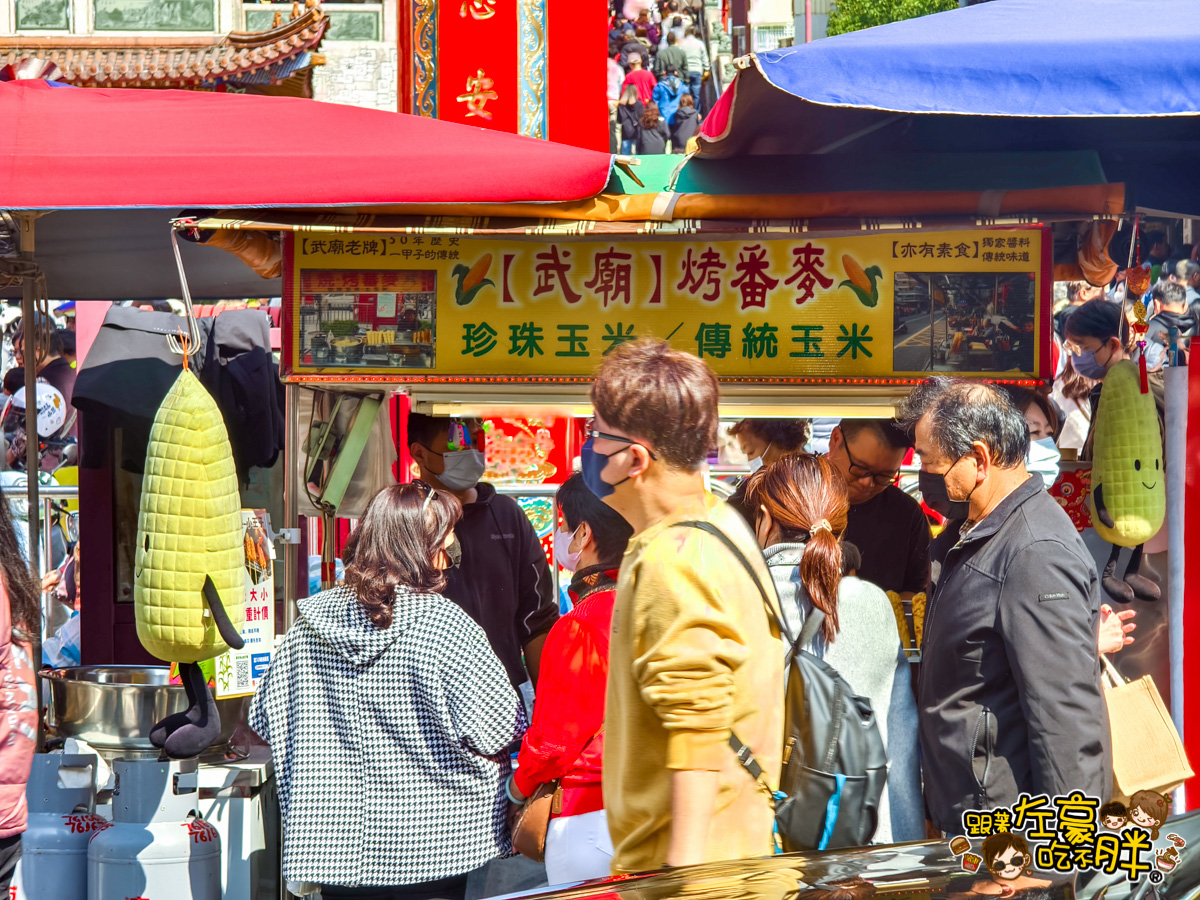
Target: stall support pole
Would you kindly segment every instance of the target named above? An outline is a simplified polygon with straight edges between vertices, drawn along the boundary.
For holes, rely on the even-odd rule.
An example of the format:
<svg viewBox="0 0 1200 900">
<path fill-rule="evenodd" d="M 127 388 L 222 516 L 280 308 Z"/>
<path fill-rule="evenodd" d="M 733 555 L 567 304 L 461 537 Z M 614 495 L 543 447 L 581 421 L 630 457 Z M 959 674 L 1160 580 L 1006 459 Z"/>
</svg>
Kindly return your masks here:
<svg viewBox="0 0 1200 900">
<path fill-rule="evenodd" d="M 1185 526 L 1187 479 L 1188 367 L 1170 366 L 1164 372 L 1165 386 L 1166 482 L 1169 574 L 1168 581 L 1169 653 L 1172 718 L 1180 736 L 1184 735 L 1184 690 L 1184 603 L 1186 559 Z M 1186 785 L 1174 792 L 1173 804 L 1175 815 L 1186 811 Z"/>
<path fill-rule="evenodd" d="M 22 279 L 22 312 L 23 346 L 26 393 L 26 430 L 27 438 L 26 457 L 29 555 L 40 577 L 40 563 L 38 552 L 40 528 L 39 517 L 40 508 L 38 486 L 39 461 L 37 427 L 36 378 L 37 369 L 38 329 L 34 326 L 37 294 L 37 284 L 34 278 L 26 277 Z M 34 263 L 34 217 L 23 214 L 20 218 L 20 242 L 22 257 L 29 263 Z"/>
<path fill-rule="evenodd" d="M 284 471 L 284 527 L 289 535 L 299 527 L 298 514 L 298 501 L 300 457 L 298 394 L 299 387 L 288 383 L 285 387 L 286 429 Z M 300 545 L 289 538 L 284 545 L 285 597 L 284 618 L 285 630 L 290 630 L 297 616 L 298 576 Z"/>
<path fill-rule="evenodd" d="M 39 556 L 40 518 L 39 484 L 38 477 L 40 469 L 36 392 L 37 355 L 39 348 L 39 330 L 34 323 L 38 288 L 37 279 L 28 275 L 22 279 L 22 311 L 23 347 L 26 393 L 26 457 L 29 558 L 40 585 L 42 570 L 42 561 Z M 42 622 L 29 624 L 34 643 L 32 648 L 35 671 L 39 673 L 35 680 L 40 712 L 44 683 L 40 675 L 43 640 L 51 619 L 50 596 L 42 593 Z M 19 217 L 21 255 L 31 265 L 34 260 L 35 214 L 24 214 Z M 40 753 L 45 747 L 45 717 L 39 713 L 36 749 Z"/>
</svg>

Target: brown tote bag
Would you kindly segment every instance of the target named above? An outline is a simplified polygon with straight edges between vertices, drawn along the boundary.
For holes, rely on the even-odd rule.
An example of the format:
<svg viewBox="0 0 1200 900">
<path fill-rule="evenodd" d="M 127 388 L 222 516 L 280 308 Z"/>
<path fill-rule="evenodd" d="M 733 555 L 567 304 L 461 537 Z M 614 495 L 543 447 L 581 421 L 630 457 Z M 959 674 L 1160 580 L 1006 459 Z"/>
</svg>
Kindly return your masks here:
<svg viewBox="0 0 1200 900">
<path fill-rule="evenodd" d="M 562 801 L 562 790 L 558 781 L 552 781 L 539 786 L 532 796 L 527 799 L 517 822 L 513 829 L 512 841 L 513 849 L 519 854 L 537 862 L 544 862 L 546 838 L 551 817 L 561 811 Z"/>
<path fill-rule="evenodd" d="M 1150 675 L 1128 683 L 1106 657 L 1102 656 L 1106 678 L 1105 697 L 1108 709 L 1112 739 L 1112 756 L 1114 780 L 1114 800 L 1128 801 L 1132 794 L 1141 790 L 1148 790 L 1167 795 L 1193 776 L 1180 736 Z"/>
</svg>

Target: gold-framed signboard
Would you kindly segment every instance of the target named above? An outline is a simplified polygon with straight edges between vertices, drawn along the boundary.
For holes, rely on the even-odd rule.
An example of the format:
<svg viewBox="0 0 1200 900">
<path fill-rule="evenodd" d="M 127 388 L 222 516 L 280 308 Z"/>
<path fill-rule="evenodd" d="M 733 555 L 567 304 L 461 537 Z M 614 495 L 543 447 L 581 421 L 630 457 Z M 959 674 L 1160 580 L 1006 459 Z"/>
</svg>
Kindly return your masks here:
<svg viewBox="0 0 1200 900">
<path fill-rule="evenodd" d="M 777 382 L 909 380 L 937 372 L 1016 380 L 1043 378 L 1049 365 L 1050 236 L 1041 226 L 968 230 L 857 234 L 833 237 L 746 235 L 724 240 L 622 236 L 618 239 L 520 239 L 441 234 L 286 235 L 284 374 L 294 380 L 372 376 L 400 382 L 537 380 L 570 381 L 587 379 L 605 355 L 624 342 L 650 335 L 700 355 L 723 380 Z"/>
</svg>

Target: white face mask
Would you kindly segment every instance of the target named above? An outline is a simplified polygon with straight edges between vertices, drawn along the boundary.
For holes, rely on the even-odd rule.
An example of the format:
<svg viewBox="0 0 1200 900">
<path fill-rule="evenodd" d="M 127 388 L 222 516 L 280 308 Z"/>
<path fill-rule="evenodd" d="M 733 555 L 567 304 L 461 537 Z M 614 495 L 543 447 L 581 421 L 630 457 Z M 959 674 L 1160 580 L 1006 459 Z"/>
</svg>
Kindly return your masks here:
<svg viewBox="0 0 1200 900">
<path fill-rule="evenodd" d="M 1029 472 L 1038 474 L 1042 477 L 1044 488 L 1048 490 L 1058 478 L 1061 461 L 1061 454 L 1052 437 L 1031 442 L 1029 452 L 1026 458 L 1026 467 Z"/>
<path fill-rule="evenodd" d="M 772 445 L 770 443 L 759 456 L 748 460 L 749 473 L 752 475 L 760 469 L 764 465 L 763 458 Z"/>
<path fill-rule="evenodd" d="M 448 452 L 443 455 L 444 471 L 437 477 L 445 487 L 453 491 L 464 491 L 474 487 L 479 481 L 486 469 L 485 454 L 480 450 L 469 449 Z"/>
<path fill-rule="evenodd" d="M 555 533 L 553 539 L 553 545 L 555 560 L 562 568 L 572 573 L 578 570 L 581 551 L 571 552 L 569 548 L 573 542 L 576 532 L 569 532 L 563 529 L 558 529 Z"/>
</svg>

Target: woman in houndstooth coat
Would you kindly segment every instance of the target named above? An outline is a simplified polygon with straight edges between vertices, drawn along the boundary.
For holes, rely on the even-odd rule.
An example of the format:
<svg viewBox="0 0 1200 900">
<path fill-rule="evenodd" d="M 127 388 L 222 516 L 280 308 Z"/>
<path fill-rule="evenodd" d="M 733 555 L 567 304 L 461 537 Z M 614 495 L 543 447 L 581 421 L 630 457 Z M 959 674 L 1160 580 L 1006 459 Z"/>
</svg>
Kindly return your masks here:
<svg viewBox="0 0 1200 900">
<path fill-rule="evenodd" d="M 503 783 L 510 771 L 510 749 L 526 726 L 520 702 L 481 628 L 458 607 L 440 594 L 461 508 L 456 498 L 416 482 L 386 488 L 372 500 L 356 533 L 345 585 L 299 601 L 299 618 L 281 644 L 250 708 L 249 725 L 272 747 L 283 823 L 283 875 L 288 881 L 322 885 L 324 897 L 419 897 L 462 900 L 468 872 L 510 851 Z"/>
</svg>

